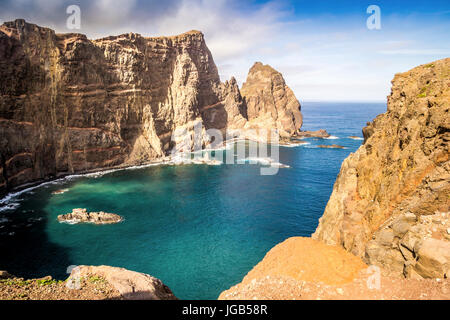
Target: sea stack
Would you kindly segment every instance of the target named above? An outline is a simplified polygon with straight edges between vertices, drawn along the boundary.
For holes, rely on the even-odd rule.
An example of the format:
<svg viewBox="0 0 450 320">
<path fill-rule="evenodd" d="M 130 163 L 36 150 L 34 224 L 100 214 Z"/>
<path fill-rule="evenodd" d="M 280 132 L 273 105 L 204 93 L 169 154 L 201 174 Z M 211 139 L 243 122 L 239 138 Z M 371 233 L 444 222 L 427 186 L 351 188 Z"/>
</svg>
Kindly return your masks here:
<svg viewBox="0 0 450 320">
<path fill-rule="evenodd" d="M 278 129 L 280 136 L 288 138 L 299 132 L 303 122 L 301 111 L 301 106 L 294 93 L 287 85 L 281 73 L 277 71 L 269 65 L 265 65 L 260 62 L 256 62 L 251 68 L 246 81 L 243 85 L 241 90 L 241 94 L 247 104 L 248 126 L 250 127 Z"/>
<path fill-rule="evenodd" d="M 63 175 L 121 166 L 139 165 L 168 155 L 185 136 L 192 136 L 195 127 L 218 129 L 224 134 L 255 126 L 259 128 L 276 129 L 284 136 L 294 135 L 302 125 L 300 106 L 291 89 L 287 87 L 281 74 L 269 66 L 255 63 L 241 92 L 234 77 L 222 84 L 212 56 L 200 31 L 191 31 L 172 37 L 146 37 L 132 33 L 92 40 L 81 34 L 57 34 L 53 30 L 18 19 L 0 26 L 0 74 L 0 135 L 0 195 L 18 186 Z M 203 129 L 197 139 L 206 144 L 209 138 Z M 175 132 L 182 132 L 181 136 L 174 138 Z"/>
</svg>

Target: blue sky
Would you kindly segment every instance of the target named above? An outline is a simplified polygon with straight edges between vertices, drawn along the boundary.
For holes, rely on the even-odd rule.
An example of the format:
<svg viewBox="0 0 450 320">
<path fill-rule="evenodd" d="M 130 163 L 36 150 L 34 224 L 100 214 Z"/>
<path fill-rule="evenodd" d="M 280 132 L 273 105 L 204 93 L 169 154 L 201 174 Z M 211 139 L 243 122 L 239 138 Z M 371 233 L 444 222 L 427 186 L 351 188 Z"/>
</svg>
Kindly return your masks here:
<svg viewBox="0 0 450 320">
<path fill-rule="evenodd" d="M 390 83 L 395 73 L 407 71 L 415 66 L 450 56 L 450 1 L 359 1 L 355 0 L 325 1 L 321 0 L 297 1 L 181 0 L 151 1 L 137 0 L 120 1 L 111 0 L 83 1 L 65 0 L 0 0 L 0 21 L 6 21 L 21 17 L 28 21 L 53 28 L 60 32 L 72 32 L 65 27 L 67 16 L 65 10 L 69 4 L 79 4 L 82 13 L 81 32 L 92 38 L 129 32 L 136 32 L 146 36 L 178 34 L 193 29 L 202 30 L 218 67 L 223 81 L 235 76 L 240 84 L 245 80 L 248 70 L 255 61 L 267 63 L 282 72 L 288 84 L 294 91 L 299 99 L 305 101 L 384 101 L 390 90 Z M 381 12 L 381 30 L 369 30 L 366 26 L 367 15 L 366 10 L 369 5 L 379 5 Z"/>
</svg>

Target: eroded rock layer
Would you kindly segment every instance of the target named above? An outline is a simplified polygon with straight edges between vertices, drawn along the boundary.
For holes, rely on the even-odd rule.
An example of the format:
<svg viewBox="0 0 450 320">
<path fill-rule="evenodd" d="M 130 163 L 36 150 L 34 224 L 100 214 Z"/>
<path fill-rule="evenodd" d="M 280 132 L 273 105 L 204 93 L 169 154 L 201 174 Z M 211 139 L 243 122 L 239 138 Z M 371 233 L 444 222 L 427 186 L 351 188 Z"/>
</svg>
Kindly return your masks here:
<svg viewBox="0 0 450 320">
<path fill-rule="evenodd" d="M 2 77 L 0 84 L 0 106 L 2 177 L 0 188 L 17 185 L 37 179 L 53 177 L 60 173 L 70 173 L 117 165 L 138 163 L 164 155 L 170 147 L 172 132 L 181 126 L 190 129 L 196 122 L 201 122 L 201 111 L 203 107 L 215 104 L 228 95 L 220 82 L 215 64 L 200 32 L 192 31 L 175 37 L 147 38 L 133 33 L 91 41 L 81 34 L 57 34 L 52 30 L 17 20 L 0 26 L 0 66 Z"/>
<path fill-rule="evenodd" d="M 53 30 L 28 23 L 21 19 L 0 25 L 0 109 L 0 193 L 27 182 L 52 178 L 59 175 L 121 165 L 139 164 L 168 154 L 186 136 L 193 136 L 196 127 L 203 128 L 194 140 L 204 144 L 209 140 L 205 129 L 218 129 L 223 133 L 247 127 L 248 119 L 247 107 L 235 79 L 221 83 L 217 69 L 201 32 L 191 31 L 177 36 L 149 38 L 132 33 L 92 40 L 81 34 L 56 34 Z M 258 124 L 258 128 L 274 123 L 284 133 L 293 133 L 302 125 L 299 104 L 279 73 L 270 68 L 271 72 L 261 74 L 252 72 L 248 79 L 268 77 L 268 82 L 273 88 L 272 92 L 259 91 L 251 95 L 251 119 L 272 116 L 273 120 Z M 265 104 L 265 98 L 272 95 L 273 105 Z M 172 139 L 175 132 L 178 138 Z"/>
<path fill-rule="evenodd" d="M 450 180 L 449 146 L 450 136 L 450 59 L 446 58 L 396 75 L 392 83 L 392 92 L 388 99 L 388 111 L 380 115 L 363 130 L 365 139 L 364 144 L 344 161 L 326 209 L 313 238 L 332 244 L 342 245 L 347 250 L 364 259 L 366 263 L 378 265 L 393 274 L 403 274 L 409 277 L 429 277 L 440 278 L 449 277 L 450 267 L 450 222 L 449 218 Z"/>
<path fill-rule="evenodd" d="M 264 65 L 260 62 L 256 62 L 250 70 L 246 82 L 242 85 L 241 93 L 246 103 L 249 123 L 249 127 L 277 129 L 282 137 L 289 137 L 299 133 L 303 122 L 300 110 L 301 106 L 291 89 L 287 86 L 283 77 L 280 73 L 268 65 Z"/>
<path fill-rule="evenodd" d="M 146 38 L 133 33 L 91 41 L 81 34 L 57 34 L 52 30 L 16 20 L 0 26 L 0 67 L 2 78 L 0 85 L 1 173 L 0 190 L 34 180 L 53 177 L 60 173 L 69 173 L 122 164 L 134 164 L 165 155 L 171 146 L 171 135 L 178 128 L 190 129 L 213 112 L 219 113 L 214 123 L 208 122 L 209 126 L 222 129 L 235 123 L 242 126 L 242 118 L 239 114 L 242 101 L 235 80 L 222 85 L 210 51 L 206 46 L 202 33 L 193 31 L 174 37 Z M 228 105 L 232 113 L 227 118 Z"/>
</svg>

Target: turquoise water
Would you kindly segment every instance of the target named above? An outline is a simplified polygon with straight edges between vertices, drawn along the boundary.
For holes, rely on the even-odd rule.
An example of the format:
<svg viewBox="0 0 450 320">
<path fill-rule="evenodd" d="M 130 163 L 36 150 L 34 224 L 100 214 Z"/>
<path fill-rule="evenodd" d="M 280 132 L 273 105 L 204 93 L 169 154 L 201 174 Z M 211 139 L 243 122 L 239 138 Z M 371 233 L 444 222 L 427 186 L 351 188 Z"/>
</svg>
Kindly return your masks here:
<svg viewBox="0 0 450 320">
<path fill-rule="evenodd" d="M 67 266 L 81 264 L 118 266 L 150 274 L 161 279 L 180 299 L 216 299 L 220 292 L 241 281 L 247 272 L 264 257 L 265 253 L 276 244 L 292 236 L 309 236 L 315 229 L 326 205 L 342 161 L 359 147 L 362 141 L 347 138 L 354 135 L 362 137 L 361 129 L 367 122 L 386 109 L 385 104 L 349 103 L 303 103 L 304 130 L 325 129 L 337 139 L 308 139 L 309 145 L 291 148 L 280 147 L 280 162 L 291 167 L 280 169 L 276 176 L 260 176 L 260 165 L 232 165 L 210 166 L 206 165 L 158 166 L 141 169 L 118 171 L 97 177 L 81 177 L 46 185 L 12 199 L 0 210 L 0 269 L 25 277 L 38 277 L 50 274 L 56 278 L 65 279 Z M 80 207 L 93 211 L 113 212 L 123 216 L 126 221 L 115 225 L 73 225 L 57 223 L 56 216 Z M 319 149 L 317 144 L 339 144 L 347 149 Z M 57 196 L 50 192 L 67 187 L 68 192 Z"/>
</svg>

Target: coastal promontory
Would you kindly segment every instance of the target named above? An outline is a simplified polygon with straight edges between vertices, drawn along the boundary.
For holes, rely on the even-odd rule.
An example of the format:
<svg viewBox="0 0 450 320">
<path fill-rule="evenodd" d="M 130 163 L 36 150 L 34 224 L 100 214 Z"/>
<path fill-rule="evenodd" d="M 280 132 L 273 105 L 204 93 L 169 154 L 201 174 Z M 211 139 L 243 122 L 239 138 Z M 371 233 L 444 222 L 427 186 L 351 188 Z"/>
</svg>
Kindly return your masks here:
<svg viewBox="0 0 450 320">
<path fill-rule="evenodd" d="M 290 136 L 298 132 L 302 124 L 300 104 L 279 73 L 269 66 L 257 62 L 251 69 L 241 93 L 235 78 L 222 82 L 212 56 L 200 31 L 191 31 L 172 37 L 145 37 L 135 33 L 129 33 L 92 40 L 79 33 L 59 34 L 50 29 L 18 19 L 0 26 L 0 72 L 2 76 L 0 82 L 0 195 L 28 183 L 52 179 L 59 176 L 121 166 L 137 165 L 166 156 L 176 147 L 177 140 L 173 139 L 174 133 L 181 132 L 183 136 L 192 136 L 195 127 L 220 130 L 224 134 L 231 132 L 235 135 L 245 128 L 278 129 L 283 136 Z M 210 139 L 202 129 L 200 141 L 205 145 Z"/>
<path fill-rule="evenodd" d="M 364 143 L 355 153 L 350 155 L 343 163 L 324 213 L 312 238 L 291 238 L 273 248 L 260 263 L 249 272 L 242 282 L 222 293 L 219 299 L 450 299 L 450 165 L 449 161 L 450 123 L 450 58 L 419 66 L 405 73 L 397 74 L 392 83 L 392 91 L 388 99 L 387 112 L 378 116 L 363 129 Z M 336 273 L 330 280 L 326 277 Z"/>
</svg>

